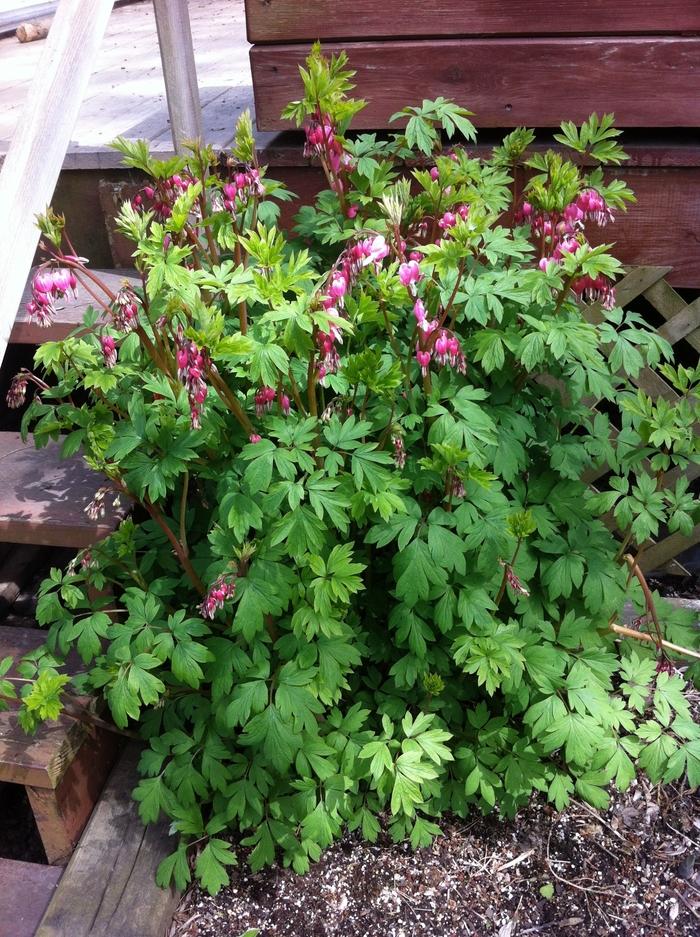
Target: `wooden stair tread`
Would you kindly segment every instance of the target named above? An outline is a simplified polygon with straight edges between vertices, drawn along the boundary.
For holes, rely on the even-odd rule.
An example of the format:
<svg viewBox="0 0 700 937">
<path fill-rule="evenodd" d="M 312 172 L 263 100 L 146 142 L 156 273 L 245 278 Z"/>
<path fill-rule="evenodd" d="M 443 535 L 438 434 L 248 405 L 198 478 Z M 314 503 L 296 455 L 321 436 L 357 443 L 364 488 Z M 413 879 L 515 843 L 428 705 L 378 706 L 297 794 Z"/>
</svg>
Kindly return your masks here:
<svg viewBox="0 0 700 937">
<path fill-rule="evenodd" d="M 61 460 L 59 443 L 52 443 L 41 449 L 34 449 L 31 435 L 25 445 L 19 433 L 3 432 L 0 436 L 0 541 L 17 543 L 84 548 L 107 536 L 118 524 L 120 516 L 109 497 L 105 499 L 106 517 L 93 521 L 88 518 L 85 509 L 103 482 L 103 477 L 91 470 L 79 456 Z"/>
<path fill-rule="evenodd" d="M 67 298 L 59 303 L 54 320 L 48 328 L 42 328 L 35 322 L 31 322 L 26 311 L 26 304 L 31 298 L 31 281 L 36 268 L 33 268 L 29 276 L 10 337 L 10 343 L 27 344 L 40 344 L 46 341 L 55 341 L 64 339 L 76 326 L 80 325 L 89 306 L 99 307 L 97 301 L 83 288 L 78 286 L 78 298 Z M 134 283 L 141 283 L 132 270 L 94 270 L 114 293 L 127 281 Z"/>
<path fill-rule="evenodd" d="M 42 724 L 33 736 L 27 735 L 18 723 L 15 709 L 0 712 L 0 781 L 16 783 L 43 788 L 56 788 L 87 734 L 85 727 L 74 719 L 64 716 L 55 721 Z M 15 660 L 41 646 L 46 641 L 46 632 L 39 629 L 0 626 L 0 660 L 10 655 Z M 63 671 L 69 673 L 75 673 L 83 666 L 77 654 L 71 654 Z M 9 672 L 9 676 L 16 675 L 14 666 Z"/>
<path fill-rule="evenodd" d="M 63 871 L 60 867 L 0 858 L 0 933 L 13 937 L 33 937 L 44 913 L 53 895 Z"/>
<path fill-rule="evenodd" d="M 162 889 L 155 884 L 155 873 L 160 861 L 174 849 L 177 839 L 169 834 L 169 825 L 166 819 L 144 828 L 131 792 L 139 780 L 137 766 L 141 746 L 130 743 L 109 778 L 36 933 L 36 937 L 160 937 L 168 931 L 179 896 L 174 888 Z"/>
</svg>

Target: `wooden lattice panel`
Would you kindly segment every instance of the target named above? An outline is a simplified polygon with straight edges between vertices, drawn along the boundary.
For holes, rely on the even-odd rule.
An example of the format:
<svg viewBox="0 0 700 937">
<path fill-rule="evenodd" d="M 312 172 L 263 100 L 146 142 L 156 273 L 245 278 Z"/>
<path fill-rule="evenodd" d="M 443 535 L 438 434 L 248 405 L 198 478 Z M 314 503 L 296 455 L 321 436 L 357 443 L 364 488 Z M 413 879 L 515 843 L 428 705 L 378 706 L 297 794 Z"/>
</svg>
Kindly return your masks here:
<svg viewBox="0 0 700 937">
<path fill-rule="evenodd" d="M 666 321 L 657 331 L 674 347 L 685 340 L 695 351 L 700 351 L 700 296 L 689 303 L 665 281 L 665 276 L 671 271 L 671 267 L 646 266 L 633 269 L 618 284 L 616 289 L 617 303 L 624 308 L 630 306 L 636 298 L 643 297 Z M 667 572 L 679 575 L 687 575 L 688 571 L 676 558 L 685 551 L 700 542 L 700 524 L 687 536 L 678 532 L 669 534 L 645 549 L 640 558 L 639 564 L 644 572 L 662 569 Z M 653 398 L 663 397 L 672 402 L 679 400 L 678 394 L 658 372 L 644 367 L 633 383 Z M 588 307 L 584 313 L 592 323 L 602 321 L 600 311 L 594 307 Z M 700 465 L 690 464 L 684 474 L 693 482 L 700 474 Z M 607 467 L 587 474 L 585 479 L 592 483 L 607 473 Z M 672 484 L 680 473 L 677 469 L 667 474 L 667 481 Z"/>
</svg>

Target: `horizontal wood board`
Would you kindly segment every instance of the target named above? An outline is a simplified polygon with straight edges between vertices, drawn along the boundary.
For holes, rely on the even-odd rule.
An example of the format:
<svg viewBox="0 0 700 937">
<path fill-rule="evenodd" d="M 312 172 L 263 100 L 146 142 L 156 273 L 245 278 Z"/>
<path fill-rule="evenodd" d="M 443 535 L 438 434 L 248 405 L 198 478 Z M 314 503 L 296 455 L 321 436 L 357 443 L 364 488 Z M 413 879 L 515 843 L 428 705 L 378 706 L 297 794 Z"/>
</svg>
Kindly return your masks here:
<svg viewBox="0 0 700 937">
<path fill-rule="evenodd" d="M 55 721 L 43 723 L 33 736 L 28 736 L 18 724 L 15 709 L 0 712 L 0 781 L 29 785 L 39 788 L 56 788 L 85 737 L 85 728 L 73 719 L 63 716 Z M 43 645 L 46 640 L 46 632 L 36 629 L 0 626 L 0 659 L 11 656 L 15 661 Z M 65 669 L 67 673 L 75 673 L 83 667 L 77 654 L 73 653 Z M 16 664 L 10 669 L 9 676 L 16 676 Z"/>
<path fill-rule="evenodd" d="M 59 445 L 53 442 L 43 449 L 35 449 L 31 437 L 24 445 L 19 433 L 3 432 L 0 436 L 0 541 L 80 548 L 86 547 L 110 534 L 120 520 L 119 516 L 112 506 L 110 498 L 106 498 L 106 516 L 93 522 L 86 515 L 85 508 L 93 498 L 97 489 L 104 483 L 103 477 L 91 470 L 79 456 L 61 460 Z"/>
<path fill-rule="evenodd" d="M 155 883 L 155 874 L 158 864 L 176 846 L 175 837 L 168 837 L 168 824 L 163 822 L 144 828 L 130 793 L 139 780 L 137 769 L 139 746 L 130 744 L 126 749 L 111 776 L 61 880 L 60 884 L 36 933 L 36 937 L 162 937 L 167 932 L 178 898 L 176 890 L 158 888 Z"/>
<path fill-rule="evenodd" d="M 369 105 L 354 119 L 354 128 L 378 129 L 390 126 L 389 117 L 403 106 L 444 95 L 473 110 L 479 127 L 556 126 L 565 119 L 581 122 L 593 111 L 615 113 L 618 127 L 700 127 L 700 38 L 691 37 L 477 39 L 338 43 L 327 44 L 327 53 L 345 48 L 356 74 L 356 95 L 367 99 Z M 298 69 L 308 52 L 308 45 L 253 46 L 250 53 L 258 128 L 268 131 L 288 128 L 292 125 L 279 117 L 284 106 L 303 92 Z"/>
<path fill-rule="evenodd" d="M 248 40 L 256 43 L 359 39 L 451 37 L 481 35 L 640 34 L 700 32 L 700 5 L 692 0 L 674 0 L 661 4 L 653 0 L 588 0 L 582 3 L 553 6 L 548 0 L 394 0 L 385 5 L 372 0 L 356 0 L 351 4 L 340 0 L 245 0 Z"/>
<path fill-rule="evenodd" d="M 54 893 L 63 870 L 57 867 L 0 858 L 0 937 L 34 937 L 38 925 Z"/>
<path fill-rule="evenodd" d="M 64 163 L 65 168 L 100 168 L 102 159 L 112 165 L 119 165 L 118 155 L 107 149 L 108 143 L 119 134 L 156 140 L 158 149 L 167 149 L 162 145 L 169 132 L 169 120 L 153 8 L 151 2 L 140 2 L 114 9 L 79 114 Z M 250 76 L 244 18 L 243 0 L 188 0 L 206 140 L 215 145 L 222 145 L 232 138 L 236 107 L 226 108 L 226 119 L 222 121 L 222 94 L 246 100 L 250 93 Z M 1 75 L 12 75 L 12 82 L 0 82 L 0 155 L 4 152 L 21 115 L 29 83 L 38 66 L 44 42 L 21 43 L 13 37 L 0 40 Z"/>
</svg>

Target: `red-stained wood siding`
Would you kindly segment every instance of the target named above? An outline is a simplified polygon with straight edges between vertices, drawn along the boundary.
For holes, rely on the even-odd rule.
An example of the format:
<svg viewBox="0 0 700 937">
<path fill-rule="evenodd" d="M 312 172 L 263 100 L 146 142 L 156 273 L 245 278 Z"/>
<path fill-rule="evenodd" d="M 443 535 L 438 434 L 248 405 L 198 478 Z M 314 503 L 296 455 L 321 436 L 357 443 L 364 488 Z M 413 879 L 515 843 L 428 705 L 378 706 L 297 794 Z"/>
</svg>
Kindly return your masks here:
<svg viewBox="0 0 700 937">
<path fill-rule="evenodd" d="M 581 122 L 593 111 L 615 113 L 618 127 L 700 127 L 700 37 L 627 37 L 623 38 L 584 38 L 478 39 L 337 43 L 324 46 L 329 53 L 345 48 L 356 74 L 356 94 L 369 102 L 353 123 L 354 128 L 376 129 L 389 127 L 389 116 L 402 106 L 443 95 L 475 111 L 477 127 L 556 126 L 565 119 Z M 279 117 L 284 104 L 303 93 L 298 68 L 308 53 L 308 45 L 255 46 L 250 50 L 258 129 L 275 130 L 290 126 Z"/>
<path fill-rule="evenodd" d="M 256 43 L 331 40 L 449 37 L 488 35 L 622 35 L 700 32 L 700 2 L 696 0 L 670 0 L 661 4 L 656 0 L 586 0 L 576 3 L 554 4 L 549 0 L 434 0 L 394 0 L 380 4 L 375 0 L 260 0 L 246 0 L 246 12 L 248 40 Z"/>
</svg>

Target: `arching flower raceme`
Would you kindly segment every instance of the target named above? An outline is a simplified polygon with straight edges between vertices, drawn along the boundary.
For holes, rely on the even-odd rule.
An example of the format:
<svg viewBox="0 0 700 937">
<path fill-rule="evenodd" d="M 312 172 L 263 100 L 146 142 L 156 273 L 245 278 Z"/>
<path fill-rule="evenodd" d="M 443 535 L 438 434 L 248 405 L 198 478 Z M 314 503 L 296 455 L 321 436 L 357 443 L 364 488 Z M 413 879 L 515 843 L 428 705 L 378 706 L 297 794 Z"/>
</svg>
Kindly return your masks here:
<svg viewBox="0 0 700 937">
<path fill-rule="evenodd" d="M 44 328 L 50 326 L 53 321 L 56 311 L 55 302 L 68 296 L 71 291 L 77 297 L 77 280 L 75 274 L 70 269 L 53 267 L 41 267 L 33 276 L 31 286 L 32 298 L 26 305 L 26 311 L 30 320 L 35 320 L 39 326 Z"/>
<path fill-rule="evenodd" d="M 117 361 L 117 353 L 116 344 L 114 338 L 108 335 L 106 335 L 101 337 L 101 347 L 104 360 L 105 366 L 110 369 L 114 367 Z"/>
<path fill-rule="evenodd" d="M 126 284 L 118 290 L 111 308 L 112 320 L 115 329 L 123 333 L 127 333 L 133 330 L 138 324 L 138 297 L 130 285 Z"/>
<path fill-rule="evenodd" d="M 255 406 L 256 416 L 260 418 L 271 410 L 276 396 L 276 392 L 274 388 L 267 386 L 260 387 L 255 395 Z"/>
<path fill-rule="evenodd" d="M 209 364 L 208 355 L 193 342 L 185 338 L 181 326 L 178 332 L 176 360 L 178 369 L 178 378 L 186 388 L 190 407 L 191 424 L 193 429 L 199 429 L 201 425 L 201 414 L 208 389 L 204 379 L 204 372 Z"/>
<path fill-rule="evenodd" d="M 218 577 L 209 589 L 200 606 L 200 611 L 203 617 L 212 620 L 215 616 L 217 610 L 224 607 L 225 602 L 234 596 L 236 587 L 235 574 L 229 573 Z"/>
<path fill-rule="evenodd" d="M 403 438 L 400 434 L 392 434 L 391 438 L 394 451 L 393 455 L 395 464 L 397 468 L 402 469 L 404 468 L 406 461 L 406 455 Z"/>
</svg>

